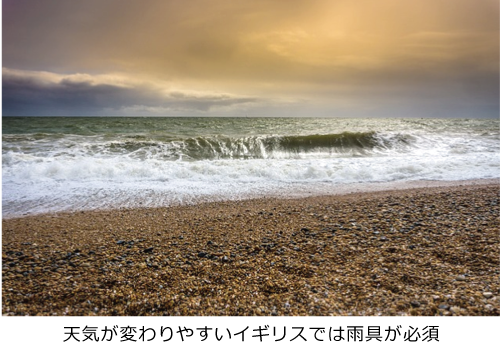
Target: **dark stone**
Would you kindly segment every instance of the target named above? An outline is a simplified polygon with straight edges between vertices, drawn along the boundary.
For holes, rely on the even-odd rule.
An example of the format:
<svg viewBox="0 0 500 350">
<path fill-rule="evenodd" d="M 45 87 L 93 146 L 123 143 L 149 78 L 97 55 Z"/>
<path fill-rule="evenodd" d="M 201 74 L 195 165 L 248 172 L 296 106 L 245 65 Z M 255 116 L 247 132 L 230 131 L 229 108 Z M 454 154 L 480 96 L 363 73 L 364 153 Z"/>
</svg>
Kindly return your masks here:
<svg viewBox="0 0 500 350">
<path fill-rule="evenodd" d="M 207 253 L 205 252 L 200 252 L 196 255 L 200 258 L 202 258 L 207 257 Z"/>
<path fill-rule="evenodd" d="M 309 232 L 310 230 L 309 229 L 304 227 L 305 228 L 302 228 L 299 230 L 305 233 Z"/>
<path fill-rule="evenodd" d="M 412 307 L 416 308 L 420 307 L 421 303 L 420 305 L 420 302 L 416 301 L 411 301 L 410 304 Z"/>
<path fill-rule="evenodd" d="M 122 240 L 118 240 L 116 243 L 119 245 L 123 245 L 127 242 L 123 240 Z"/>
<path fill-rule="evenodd" d="M 144 249 L 143 252 L 146 253 L 151 253 L 152 252 L 154 248 L 152 247 L 151 247 Z"/>
</svg>

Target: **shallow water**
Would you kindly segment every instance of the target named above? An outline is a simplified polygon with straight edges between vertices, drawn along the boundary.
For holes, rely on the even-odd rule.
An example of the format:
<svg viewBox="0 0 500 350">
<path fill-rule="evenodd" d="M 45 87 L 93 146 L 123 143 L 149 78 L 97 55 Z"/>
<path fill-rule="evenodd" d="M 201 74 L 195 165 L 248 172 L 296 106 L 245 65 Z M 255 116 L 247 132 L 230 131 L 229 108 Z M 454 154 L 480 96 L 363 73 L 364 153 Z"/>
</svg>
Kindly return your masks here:
<svg viewBox="0 0 500 350">
<path fill-rule="evenodd" d="M 195 203 L 201 200 L 219 200 L 253 198 L 261 196 L 293 196 L 306 193 L 317 194 L 334 192 L 338 188 L 418 181 L 448 181 L 498 178 L 500 166 L 500 137 L 498 120 L 472 119 L 351 119 L 319 118 L 132 118 L 128 117 L 76 118 L 49 117 L 7 118 L 2 119 L 2 154 L 3 216 L 12 216 L 43 212 Z"/>
</svg>

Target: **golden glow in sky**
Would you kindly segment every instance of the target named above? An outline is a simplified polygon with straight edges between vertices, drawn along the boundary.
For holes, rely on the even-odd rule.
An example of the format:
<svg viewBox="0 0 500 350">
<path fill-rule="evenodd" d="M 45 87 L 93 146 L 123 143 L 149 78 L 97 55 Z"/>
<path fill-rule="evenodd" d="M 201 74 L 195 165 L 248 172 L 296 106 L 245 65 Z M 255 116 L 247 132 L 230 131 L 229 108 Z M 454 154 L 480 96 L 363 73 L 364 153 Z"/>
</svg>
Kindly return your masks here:
<svg viewBox="0 0 500 350">
<path fill-rule="evenodd" d="M 5 0 L 3 4 L 3 115 L 212 115 L 303 116 L 498 117 L 499 8 L 497 0 L 424 0 L 414 1 L 392 0 L 278 0 L 274 1 L 208 0 L 175 1 L 171 0 L 92 0 L 80 1 L 48 0 Z"/>
</svg>

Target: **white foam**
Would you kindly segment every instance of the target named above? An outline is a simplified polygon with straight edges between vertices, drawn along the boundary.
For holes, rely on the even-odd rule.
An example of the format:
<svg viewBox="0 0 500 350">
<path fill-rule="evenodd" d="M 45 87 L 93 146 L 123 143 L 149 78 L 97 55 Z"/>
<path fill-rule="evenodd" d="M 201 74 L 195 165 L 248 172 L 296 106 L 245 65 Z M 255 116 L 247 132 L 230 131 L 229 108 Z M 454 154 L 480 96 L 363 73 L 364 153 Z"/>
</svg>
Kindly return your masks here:
<svg viewBox="0 0 500 350">
<path fill-rule="evenodd" d="M 271 152 L 263 148 L 262 139 L 258 136 L 237 144 L 235 149 L 224 149 L 224 142 L 218 145 L 227 156 L 237 149 L 245 156 L 249 146 L 260 149 L 261 158 L 250 159 L 213 158 L 200 160 L 185 155 L 186 142 L 148 142 L 131 138 L 118 141 L 114 137 L 68 135 L 61 137 L 33 139 L 30 135 L 4 135 L 2 160 L 3 216 L 21 215 L 25 213 L 71 210 L 164 205 L 195 202 L 204 198 L 219 200 L 249 198 L 265 195 L 293 196 L 297 193 L 320 193 L 339 186 L 422 181 L 448 181 L 498 178 L 500 171 L 500 153 L 498 133 L 492 132 L 478 135 L 434 130 L 430 133 L 421 129 L 413 133 L 396 125 L 395 130 L 377 133 L 381 146 L 365 152 L 352 151 L 338 152 L 317 148 L 301 153 L 283 149 L 275 149 Z"/>
<path fill-rule="evenodd" d="M 138 160 L 123 156 L 112 158 L 69 157 L 41 158 L 21 156 L 8 167 L 3 166 L 3 215 L 13 215 L 22 212 L 31 212 L 104 208 L 145 205 L 154 206 L 191 202 L 202 197 L 221 199 L 236 199 L 262 195 L 281 194 L 294 188 L 314 187 L 319 184 L 350 184 L 424 180 L 462 180 L 498 177 L 500 166 L 499 154 L 493 153 L 480 153 L 472 157 L 462 154 L 431 157 L 424 155 L 353 158 L 218 160 L 181 161 Z M 12 159 L 18 156 L 9 155 Z"/>
</svg>

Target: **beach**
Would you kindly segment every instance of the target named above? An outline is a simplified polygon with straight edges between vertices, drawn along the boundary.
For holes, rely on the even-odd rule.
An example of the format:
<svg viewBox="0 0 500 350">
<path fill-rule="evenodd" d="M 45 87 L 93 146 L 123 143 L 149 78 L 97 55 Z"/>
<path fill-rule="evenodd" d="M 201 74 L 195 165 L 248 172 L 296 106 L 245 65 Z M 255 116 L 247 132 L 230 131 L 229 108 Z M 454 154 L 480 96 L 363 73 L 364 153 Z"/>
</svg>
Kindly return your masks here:
<svg viewBox="0 0 500 350">
<path fill-rule="evenodd" d="M 430 317 L 430 323 L 406 321 L 411 316 L 500 316 L 500 163 L 499 0 L 394 1 L 300 0 L 287 1 L 165 0 L 3 1 L 2 108 L 2 314 L 7 319 L 2 329 L 13 347 L 31 348 L 64 343 L 125 342 L 187 346 L 197 338 L 206 347 L 212 340 L 216 347 L 292 346 L 302 347 L 302 341 L 348 342 L 399 346 L 398 342 L 435 342 L 448 348 L 492 346 L 497 322 L 450 318 L 452 323 L 438 330 L 442 318 Z M 195 325 L 162 318 L 152 322 L 122 324 L 104 316 L 181 316 L 249 316 L 264 316 L 230 330 L 234 317 L 222 327 L 204 318 Z M 58 326 L 40 321 L 38 316 L 103 316 L 103 324 L 62 317 Z M 267 322 L 267 316 L 311 316 L 303 323 Z M 392 319 L 355 323 L 357 316 L 405 316 L 405 322 Z M 313 316 L 342 316 L 342 320 L 319 319 Z M 310 337 L 301 336 L 309 325 Z"/>
<path fill-rule="evenodd" d="M 232 316 L 353 315 L 500 316 L 500 245 L 499 180 L 470 183 L 296 198 L 279 198 L 275 197 L 202 203 L 178 206 L 58 212 L 4 219 L 2 223 L 2 315 L 113 315 Z"/>
</svg>

